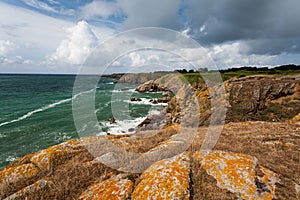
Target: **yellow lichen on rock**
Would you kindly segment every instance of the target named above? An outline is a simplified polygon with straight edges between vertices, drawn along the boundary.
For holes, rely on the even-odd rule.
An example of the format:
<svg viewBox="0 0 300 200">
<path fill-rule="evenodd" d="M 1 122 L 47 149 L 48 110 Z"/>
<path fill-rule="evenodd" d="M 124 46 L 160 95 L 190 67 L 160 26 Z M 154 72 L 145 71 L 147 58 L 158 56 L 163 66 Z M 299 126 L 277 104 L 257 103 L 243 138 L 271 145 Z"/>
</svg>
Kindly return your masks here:
<svg viewBox="0 0 300 200">
<path fill-rule="evenodd" d="M 157 162 L 153 164 L 141 175 L 139 184 L 136 187 L 132 195 L 132 200 L 151 199 L 161 200 L 182 199 L 189 199 L 189 173 L 190 167 L 189 158 L 186 154 L 181 154 L 174 157 L 167 159 L 162 160 Z"/>
<path fill-rule="evenodd" d="M 95 183 L 88 187 L 86 191 L 85 191 L 80 195 L 79 200 L 124 200 L 128 198 L 130 196 L 133 186 L 134 183 L 128 179 L 123 179 L 120 177 L 116 176 L 100 182 Z"/>
<path fill-rule="evenodd" d="M 290 122 L 291 123 L 296 124 L 300 124 L 300 113 L 298 114 L 291 119 Z"/>
<path fill-rule="evenodd" d="M 180 126 L 177 124 L 173 124 L 175 125 L 168 126 L 165 128 L 167 131 L 174 130 L 179 131 L 180 130 Z"/>
<path fill-rule="evenodd" d="M 38 152 L 31 157 L 30 161 L 40 168 L 42 170 L 49 170 L 58 165 L 62 164 L 67 161 L 67 159 L 83 150 L 78 146 L 79 142 L 78 140 L 72 140 L 67 142 L 47 148 Z"/>
<path fill-rule="evenodd" d="M 21 166 L 7 168 L 0 172 L 0 184 L 15 184 L 23 180 L 29 179 L 34 177 L 35 176 L 39 173 L 38 169 L 32 164 L 22 164 L 24 165 L 19 165 Z"/>
<path fill-rule="evenodd" d="M 275 183 L 279 181 L 279 178 L 277 174 L 266 168 L 260 166 L 260 170 L 265 175 L 262 177 L 257 176 L 255 170 L 257 159 L 245 154 L 229 152 L 218 151 L 214 151 L 209 153 L 203 158 L 202 162 L 202 166 L 206 171 L 209 174 L 215 178 L 219 187 L 230 191 L 237 194 L 243 199 L 252 200 L 256 199 L 267 200 L 274 198 L 275 190 Z"/>
<path fill-rule="evenodd" d="M 33 184 L 26 187 L 15 193 L 4 199 L 5 200 L 25 199 L 27 198 L 26 196 L 37 192 L 43 190 L 47 191 L 47 188 L 51 188 L 54 187 L 54 184 L 52 180 L 48 178 L 44 178 L 44 179 L 39 180 Z"/>
</svg>

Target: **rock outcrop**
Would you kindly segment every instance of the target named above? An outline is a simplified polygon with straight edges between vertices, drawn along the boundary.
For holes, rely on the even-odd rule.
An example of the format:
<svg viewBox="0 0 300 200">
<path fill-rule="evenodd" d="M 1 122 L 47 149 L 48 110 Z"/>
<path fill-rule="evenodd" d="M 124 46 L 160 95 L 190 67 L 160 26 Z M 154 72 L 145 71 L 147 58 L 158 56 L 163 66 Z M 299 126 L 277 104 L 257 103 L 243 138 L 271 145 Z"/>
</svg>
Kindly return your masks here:
<svg viewBox="0 0 300 200">
<path fill-rule="evenodd" d="M 169 91 L 164 85 L 160 84 L 154 80 L 149 80 L 151 81 L 148 81 L 137 87 L 136 90 L 137 91 L 142 93 L 147 92 L 162 92 Z"/>
<path fill-rule="evenodd" d="M 245 121 L 249 120 L 256 121 L 260 120 L 263 121 L 284 121 L 291 118 L 299 113 L 300 113 L 300 76 L 271 77 L 265 76 L 251 76 L 225 82 L 225 86 L 227 90 L 230 105 L 227 114 L 227 121 Z"/>
<path fill-rule="evenodd" d="M 181 140 L 174 140 L 176 133 L 180 130 L 180 126 L 171 126 L 160 132 L 142 131 L 135 135 L 107 136 L 92 137 L 69 141 L 61 144 L 21 158 L 10 165 L 0 172 L 0 199 L 8 199 L 115 199 L 229 199 L 297 199 L 299 195 L 300 174 L 299 167 L 300 129 L 297 124 L 267 122 L 244 122 L 226 124 L 215 149 L 208 152 L 199 150 L 207 129 L 206 127 L 200 127 L 191 147 L 179 155 L 165 154 L 166 158 L 153 162 L 141 173 L 124 173 L 121 169 L 117 170 L 105 165 L 100 155 L 107 155 L 107 151 L 114 151 L 105 143 L 109 141 L 118 147 L 133 152 L 141 152 L 144 157 L 155 155 L 159 157 L 164 148 L 177 144 Z M 98 147 L 99 157 L 92 156 L 84 147 Z M 143 162 L 143 158 L 131 161 L 128 167 L 135 162 Z M 31 159 L 40 157 L 39 161 Z M 47 158 L 52 158 L 51 163 Z"/>
<path fill-rule="evenodd" d="M 133 186 L 134 183 L 128 179 L 124 178 L 121 177 L 125 175 L 120 174 L 120 175 L 110 178 L 104 181 L 97 182 L 88 187 L 79 197 L 78 199 L 81 200 L 100 200 L 104 199 L 119 200 L 125 200 L 130 196 Z"/>
<path fill-rule="evenodd" d="M 259 199 L 266 200 L 275 198 L 275 184 L 280 182 L 279 176 L 274 172 L 264 167 L 260 166 L 259 169 L 263 175 L 261 176 L 256 175 L 255 169 L 257 162 L 256 158 L 248 155 L 237 153 L 217 151 L 213 151 L 202 157 L 200 152 L 200 156 L 196 153 L 195 157 L 201 160 L 202 166 L 208 174 L 212 176 L 217 180 L 217 184 L 220 188 L 229 190 L 233 193 L 237 194 L 238 197 L 244 199 Z"/>
<path fill-rule="evenodd" d="M 155 199 L 168 200 L 177 199 L 188 200 L 190 196 L 189 185 L 189 173 L 190 169 L 189 162 L 189 156 L 182 154 L 172 158 L 159 161 L 153 164 L 144 172 L 142 174 L 138 183 L 133 192 L 132 196 L 132 200 L 149 199 Z"/>
</svg>

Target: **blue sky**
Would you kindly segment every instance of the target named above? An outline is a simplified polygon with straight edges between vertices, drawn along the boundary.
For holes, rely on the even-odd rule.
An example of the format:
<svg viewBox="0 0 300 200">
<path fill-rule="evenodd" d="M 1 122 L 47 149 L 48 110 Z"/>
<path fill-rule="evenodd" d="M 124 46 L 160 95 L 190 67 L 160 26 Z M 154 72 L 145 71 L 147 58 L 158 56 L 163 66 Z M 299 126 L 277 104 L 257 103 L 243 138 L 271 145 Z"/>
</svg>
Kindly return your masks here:
<svg viewBox="0 0 300 200">
<path fill-rule="evenodd" d="M 219 68 L 246 66 L 273 66 L 292 63 L 300 64 L 300 18 L 298 10 L 300 2 L 296 0 L 288 0 L 284 1 L 278 0 L 269 1 L 249 0 L 242 1 L 228 0 L 122 0 L 109 1 L 95 0 L 0 0 L 0 73 L 75 73 L 99 44 L 115 35 L 134 28 L 151 27 L 160 27 L 176 31 L 193 39 L 201 45 Z M 173 58 L 165 53 L 150 51 L 137 51 L 124 55 L 113 63 L 113 71 L 129 71 L 131 66 L 147 66 L 153 62 L 157 64 L 168 64 L 167 60 L 171 60 L 174 67 L 181 67 L 180 62 L 176 63 Z M 156 42 L 147 37 L 129 38 L 128 39 L 150 46 Z M 180 50 L 192 55 L 193 49 L 182 48 Z M 172 45 L 172 41 L 164 41 L 166 46 Z M 197 55 L 193 55 L 193 59 L 197 59 Z"/>
</svg>

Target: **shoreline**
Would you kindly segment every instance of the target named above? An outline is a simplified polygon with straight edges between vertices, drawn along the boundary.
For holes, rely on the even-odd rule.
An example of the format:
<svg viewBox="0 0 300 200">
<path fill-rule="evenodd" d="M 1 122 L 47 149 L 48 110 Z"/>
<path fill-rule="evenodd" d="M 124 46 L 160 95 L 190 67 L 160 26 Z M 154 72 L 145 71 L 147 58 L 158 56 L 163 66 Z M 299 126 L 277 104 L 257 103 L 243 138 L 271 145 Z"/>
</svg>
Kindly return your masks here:
<svg viewBox="0 0 300 200">
<path fill-rule="evenodd" d="M 193 84 L 197 98 L 201 99 L 200 110 L 200 125 L 191 145 L 183 152 L 178 155 L 173 155 L 183 143 L 177 135 L 181 132 L 180 120 L 183 110 L 176 110 L 175 97 L 171 99 L 162 116 L 164 120 L 148 117 L 144 128 L 133 134 L 95 136 L 72 140 L 62 143 L 23 157 L 13 162 L 0 172 L 3 178 L 12 181 L 7 185 L 3 185 L 6 196 L 34 197 L 39 196 L 55 198 L 55 195 L 67 195 L 63 197 L 84 199 L 91 189 L 99 195 L 103 195 L 98 188 L 104 187 L 106 191 L 118 181 L 125 182 L 129 184 L 127 189 L 123 188 L 115 192 L 122 192 L 133 199 L 143 198 L 140 194 L 154 196 L 158 193 L 148 192 L 145 188 L 154 186 L 151 181 L 153 177 L 160 182 L 162 188 L 170 194 L 180 194 L 179 199 L 183 199 L 190 195 L 196 199 L 217 195 L 218 197 L 233 199 L 238 197 L 243 199 L 263 197 L 267 198 L 272 197 L 283 199 L 287 197 L 295 199 L 299 197 L 300 193 L 297 189 L 300 183 L 300 174 L 296 172 L 299 165 L 299 160 L 295 159 L 299 153 L 300 143 L 300 124 L 299 120 L 300 106 L 300 78 L 298 74 L 293 76 L 252 76 L 230 79 L 224 83 L 229 103 L 224 128 L 214 149 L 208 152 L 199 151 L 208 128 L 207 124 L 210 114 L 209 101 L 210 97 L 208 89 L 201 84 Z M 156 173 L 181 173 L 179 181 L 181 190 L 167 188 L 167 179 L 160 179 Z M 62 181 L 70 193 L 64 193 L 66 188 L 50 189 Z M 248 182 L 244 186 L 248 188 L 247 192 L 238 189 L 240 184 L 244 181 Z M 20 173 L 20 169 L 23 175 L 18 178 L 12 179 L 11 174 Z M 132 153 L 125 156 L 120 154 L 119 148 Z M 219 163 L 225 163 L 229 170 L 221 170 Z M 79 180 L 89 183 L 83 186 L 76 183 Z M 43 187 L 37 186 L 44 180 L 48 180 Z M 156 128 L 151 127 L 146 129 L 152 120 Z M 185 90 L 179 90 L 181 95 L 185 96 Z M 155 161 L 148 160 L 154 154 Z M 226 179 L 220 178 L 217 174 L 227 177 Z M 134 169 L 139 173 L 127 172 Z M 246 178 L 241 174 L 249 174 Z M 135 157 L 136 153 L 142 157 Z M 169 184 L 176 184 L 172 180 Z M 168 114 L 169 121 L 165 120 Z M 27 192 L 22 192 L 25 187 Z M 65 183 L 65 177 L 69 178 Z M 95 179 L 102 177 L 100 181 Z M 260 188 L 263 184 L 265 189 Z M 169 152 L 164 150 L 170 148 Z M 100 173 L 93 175 L 96 171 Z M 185 132 L 190 132 L 186 128 Z M 108 193 L 112 195 L 116 193 Z"/>
</svg>

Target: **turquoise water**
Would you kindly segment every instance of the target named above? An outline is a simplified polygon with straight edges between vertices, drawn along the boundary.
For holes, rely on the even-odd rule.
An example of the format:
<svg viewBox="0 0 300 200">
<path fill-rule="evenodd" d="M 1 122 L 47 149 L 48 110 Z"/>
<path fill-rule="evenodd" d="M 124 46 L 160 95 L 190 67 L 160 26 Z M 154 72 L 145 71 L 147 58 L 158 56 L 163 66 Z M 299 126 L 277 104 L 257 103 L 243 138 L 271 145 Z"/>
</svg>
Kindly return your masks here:
<svg viewBox="0 0 300 200">
<path fill-rule="evenodd" d="M 17 158 L 37 151 L 73 138 L 79 138 L 74 124 L 72 112 L 72 96 L 74 81 L 77 76 L 69 75 L 0 75 L 0 169 L 4 167 Z M 113 84 L 116 80 L 108 78 L 101 78 L 96 89 L 95 102 L 95 112 L 101 128 L 97 134 L 102 135 L 108 133 L 116 134 L 127 132 L 129 128 L 133 128 L 143 120 L 148 114 L 162 109 L 164 105 L 151 105 L 148 101 L 152 98 L 156 98 L 161 97 L 161 94 L 141 94 L 134 92 L 135 85 L 121 84 Z M 113 117 L 111 109 L 112 103 L 115 106 L 119 104 L 129 103 L 130 120 L 117 120 L 116 124 L 111 125 L 106 121 Z M 134 103 L 129 101 L 130 97 L 137 97 L 142 98 L 141 102 Z M 123 99 L 119 99 L 114 96 L 114 99 L 111 98 L 114 93 L 121 94 Z M 128 113 L 128 110 L 123 110 L 121 108 L 119 112 Z"/>
</svg>

